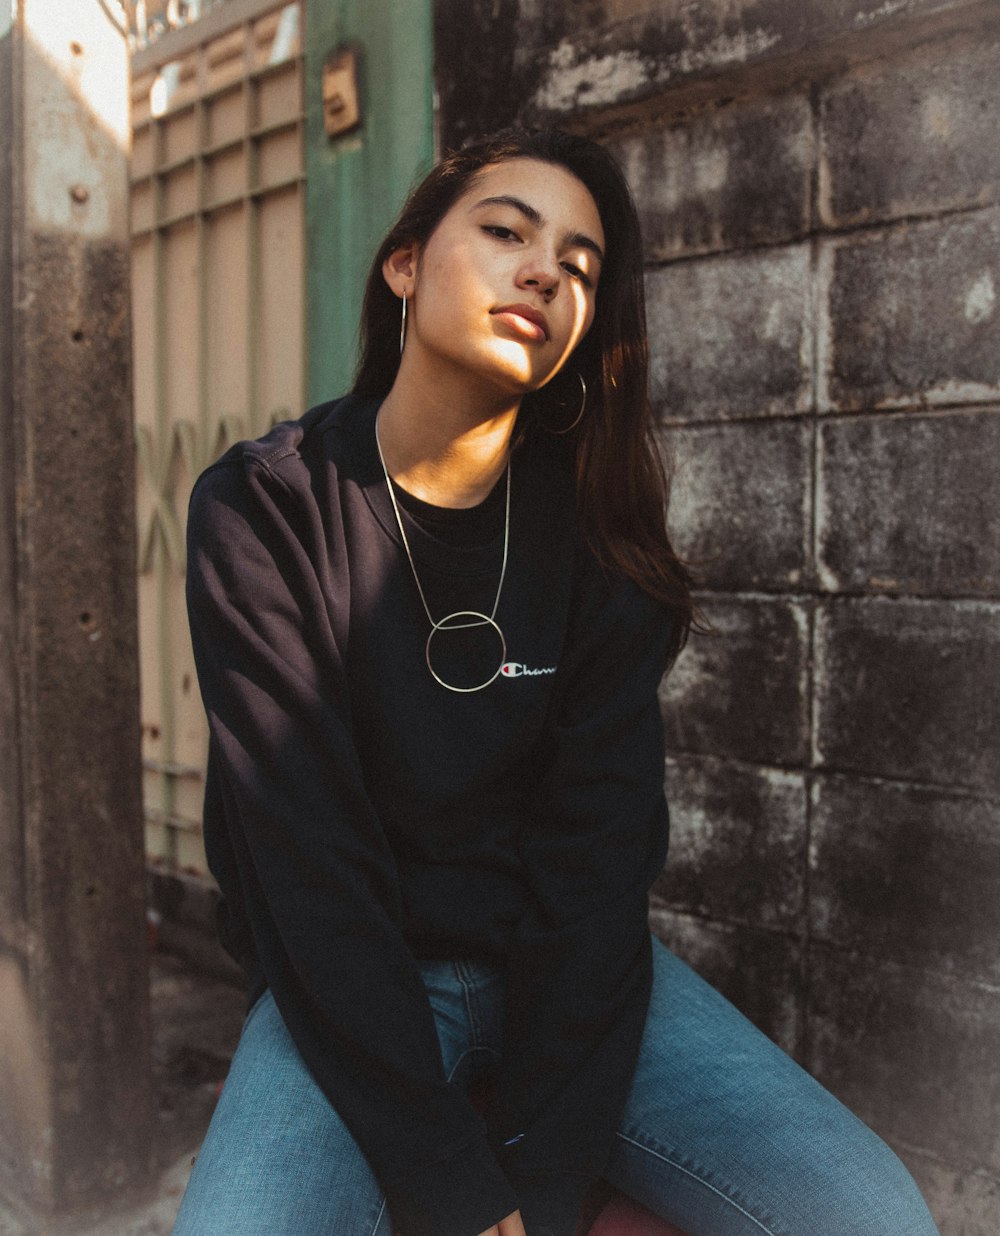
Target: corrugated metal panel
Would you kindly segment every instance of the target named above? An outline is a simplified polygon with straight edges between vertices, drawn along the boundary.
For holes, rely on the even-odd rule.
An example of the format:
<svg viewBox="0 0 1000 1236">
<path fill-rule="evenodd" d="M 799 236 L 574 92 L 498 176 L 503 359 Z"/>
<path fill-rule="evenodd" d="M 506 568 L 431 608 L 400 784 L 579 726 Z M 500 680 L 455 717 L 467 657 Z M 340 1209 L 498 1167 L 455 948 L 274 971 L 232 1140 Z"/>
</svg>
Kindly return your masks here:
<svg viewBox="0 0 1000 1236">
<path fill-rule="evenodd" d="M 140 567 L 139 595 L 147 853 L 172 867 L 200 873 L 205 869 L 200 827 L 206 733 L 195 677 L 183 601 L 184 517 L 193 478 L 235 439 L 262 434 L 273 421 L 300 413 L 304 401 L 303 80 L 300 4 L 264 7 L 255 0 L 241 0 L 166 38 L 134 60 L 132 195 L 133 274 Z"/>
</svg>

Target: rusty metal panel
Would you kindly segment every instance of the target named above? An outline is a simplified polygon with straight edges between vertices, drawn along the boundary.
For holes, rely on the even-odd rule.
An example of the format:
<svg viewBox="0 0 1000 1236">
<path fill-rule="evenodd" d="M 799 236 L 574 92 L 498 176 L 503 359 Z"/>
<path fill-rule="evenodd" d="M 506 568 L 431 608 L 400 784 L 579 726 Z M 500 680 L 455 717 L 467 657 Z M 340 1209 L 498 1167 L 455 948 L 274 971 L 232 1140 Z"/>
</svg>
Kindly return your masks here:
<svg viewBox="0 0 1000 1236">
<path fill-rule="evenodd" d="M 300 4 L 236 0 L 133 57 L 131 214 L 134 294 L 144 789 L 147 855 L 169 868 L 205 872 L 200 826 L 206 735 L 188 635 L 183 599 L 184 519 L 193 478 L 234 440 L 263 433 L 272 422 L 299 411 L 304 402 L 303 83 Z"/>
</svg>

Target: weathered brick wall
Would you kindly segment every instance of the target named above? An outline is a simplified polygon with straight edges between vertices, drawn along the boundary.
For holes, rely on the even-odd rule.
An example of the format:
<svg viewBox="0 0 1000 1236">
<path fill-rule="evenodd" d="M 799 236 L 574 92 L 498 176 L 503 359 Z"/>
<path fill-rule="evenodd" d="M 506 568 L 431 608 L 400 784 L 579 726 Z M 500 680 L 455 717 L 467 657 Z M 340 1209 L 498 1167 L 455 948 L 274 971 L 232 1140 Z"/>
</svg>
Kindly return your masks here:
<svg viewBox="0 0 1000 1236">
<path fill-rule="evenodd" d="M 518 116 L 555 119 L 605 138 L 625 164 L 644 219 L 654 392 L 664 443 L 677 460 L 672 522 L 680 548 L 701 564 L 702 600 L 717 634 L 692 640 L 663 693 L 673 831 L 670 863 L 656 890 L 654 924 L 666 939 L 895 1145 L 923 1185 L 946 1236 L 996 1236 L 1000 1203 L 1000 333 L 1000 9 L 976 3 L 814 4 L 785 0 L 694 6 L 601 0 L 585 5 L 486 0 L 464 7 L 465 50 L 438 41 L 444 140 Z M 486 108 L 481 83 L 502 80 L 508 87 Z M 453 0 L 438 0 L 439 30 L 452 18 Z M 479 86 L 464 90 L 474 58 Z"/>
</svg>

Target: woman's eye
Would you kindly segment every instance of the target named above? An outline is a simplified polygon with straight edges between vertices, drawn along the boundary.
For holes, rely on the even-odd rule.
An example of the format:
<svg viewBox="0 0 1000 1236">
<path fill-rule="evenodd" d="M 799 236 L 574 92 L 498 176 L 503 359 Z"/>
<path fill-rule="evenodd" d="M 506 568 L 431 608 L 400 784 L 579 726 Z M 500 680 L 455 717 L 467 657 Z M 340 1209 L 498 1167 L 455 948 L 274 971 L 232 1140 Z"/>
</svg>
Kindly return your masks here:
<svg viewBox="0 0 1000 1236">
<path fill-rule="evenodd" d="M 573 278 L 577 279 L 584 284 L 588 288 L 592 286 L 592 282 L 588 275 L 581 268 L 570 262 L 563 262 L 563 267 Z"/>
<path fill-rule="evenodd" d="M 517 239 L 516 233 L 510 228 L 500 225 L 484 225 L 484 231 L 500 239 Z"/>
</svg>

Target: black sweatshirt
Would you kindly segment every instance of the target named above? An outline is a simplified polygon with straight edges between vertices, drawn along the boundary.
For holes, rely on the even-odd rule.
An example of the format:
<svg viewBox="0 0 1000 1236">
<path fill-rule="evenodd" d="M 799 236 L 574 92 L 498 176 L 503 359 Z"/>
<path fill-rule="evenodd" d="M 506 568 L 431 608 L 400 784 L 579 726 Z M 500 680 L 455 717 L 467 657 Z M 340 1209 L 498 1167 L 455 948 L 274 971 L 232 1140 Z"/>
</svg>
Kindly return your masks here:
<svg viewBox="0 0 1000 1236">
<path fill-rule="evenodd" d="M 395 1226 L 405 1236 L 475 1236 L 520 1206 L 529 1236 L 570 1236 L 583 1194 L 606 1162 L 634 1068 L 652 981 L 646 893 L 665 859 L 667 820 L 662 790 L 663 738 L 656 693 L 665 660 L 670 619 L 636 586 L 599 568 L 576 530 L 572 472 L 557 440 L 528 440 L 513 453 L 508 567 L 496 618 L 506 640 L 505 671 L 482 691 L 458 695 L 433 681 L 424 659 L 429 627 L 397 529 L 373 436 L 377 403 L 348 397 L 232 448 L 195 485 L 189 517 L 188 601 L 196 663 L 211 732 L 204 823 L 208 861 L 223 893 L 222 940 L 247 971 L 251 1000 L 269 986 L 297 1048 L 363 1150 L 386 1193 Z M 485 1117 L 444 1076 L 434 1022 L 416 960 L 448 957 L 498 961 L 508 973 L 504 1061 Z M 492 612 L 503 546 L 503 480 L 481 509 L 457 514 L 406 502 L 407 534 L 435 620 L 453 610 Z M 434 637 L 431 660 L 458 683 L 488 676 L 501 657 L 496 633 L 483 626 Z"/>
</svg>

